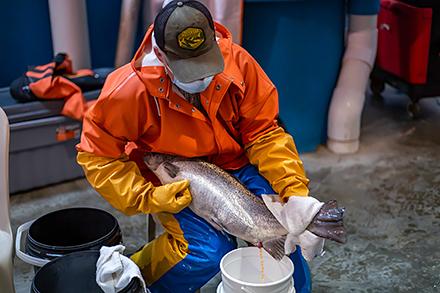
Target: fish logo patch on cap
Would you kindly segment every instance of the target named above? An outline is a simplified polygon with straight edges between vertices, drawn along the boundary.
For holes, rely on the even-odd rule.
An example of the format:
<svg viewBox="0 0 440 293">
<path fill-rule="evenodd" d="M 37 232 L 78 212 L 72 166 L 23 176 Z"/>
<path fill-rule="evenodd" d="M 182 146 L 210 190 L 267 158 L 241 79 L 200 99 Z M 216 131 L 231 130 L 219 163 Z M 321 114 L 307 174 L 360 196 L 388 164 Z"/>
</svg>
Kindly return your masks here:
<svg viewBox="0 0 440 293">
<path fill-rule="evenodd" d="M 179 47 L 184 49 L 195 50 L 201 46 L 205 41 L 205 35 L 203 30 L 199 28 L 192 27 L 188 27 L 180 33 L 177 36 Z"/>
</svg>

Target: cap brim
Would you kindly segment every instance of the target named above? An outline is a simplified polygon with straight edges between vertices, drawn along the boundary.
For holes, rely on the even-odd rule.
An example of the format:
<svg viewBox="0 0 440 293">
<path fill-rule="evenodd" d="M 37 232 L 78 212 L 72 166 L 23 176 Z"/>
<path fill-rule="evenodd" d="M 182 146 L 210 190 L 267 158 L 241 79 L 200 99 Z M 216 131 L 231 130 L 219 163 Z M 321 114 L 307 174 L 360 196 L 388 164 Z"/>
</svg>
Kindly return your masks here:
<svg viewBox="0 0 440 293">
<path fill-rule="evenodd" d="M 223 57 L 219 48 L 216 43 L 209 51 L 201 55 L 196 57 L 183 59 L 176 57 L 167 55 L 166 58 L 169 66 L 173 73 L 175 78 L 182 82 L 187 83 L 197 80 L 223 72 L 224 68 L 224 62 Z"/>
</svg>

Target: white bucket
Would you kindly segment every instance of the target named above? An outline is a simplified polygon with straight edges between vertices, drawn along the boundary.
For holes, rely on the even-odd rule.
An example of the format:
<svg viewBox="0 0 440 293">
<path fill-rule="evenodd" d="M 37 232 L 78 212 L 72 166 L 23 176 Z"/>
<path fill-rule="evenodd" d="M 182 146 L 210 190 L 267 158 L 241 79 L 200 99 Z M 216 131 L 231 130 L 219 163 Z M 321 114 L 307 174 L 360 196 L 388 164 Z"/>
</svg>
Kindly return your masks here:
<svg viewBox="0 0 440 293">
<path fill-rule="evenodd" d="M 256 247 L 244 247 L 231 251 L 222 258 L 220 265 L 222 277 L 222 281 L 217 289 L 217 293 L 236 293 L 240 292 L 251 293 L 295 293 L 292 274 L 293 276 L 294 268 L 292 261 L 286 256 L 279 262 L 272 257 L 263 249 L 264 273 L 264 279 L 261 278 L 261 267 L 260 250 Z"/>
</svg>

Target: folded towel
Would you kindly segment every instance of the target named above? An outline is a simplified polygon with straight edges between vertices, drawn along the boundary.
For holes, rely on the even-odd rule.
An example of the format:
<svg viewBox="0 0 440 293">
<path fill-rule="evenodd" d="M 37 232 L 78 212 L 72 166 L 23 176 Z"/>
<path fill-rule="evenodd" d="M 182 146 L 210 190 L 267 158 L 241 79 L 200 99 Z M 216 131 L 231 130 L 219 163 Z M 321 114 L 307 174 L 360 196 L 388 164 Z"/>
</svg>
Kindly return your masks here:
<svg viewBox="0 0 440 293">
<path fill-rule="evenodd" d="M 105 293 L 115 293 L 120 291 L 127 287 L 127 286 L 133 278 L 138 278 L 141 284 L 142 290 L 145 293 L 150 292 L 146 287 L 145 282 L 137 265 L 131 260 L 122 254 L 126 248 L 122 245 L 115 245 L 117 246 L 109 247 L 103 246 L 100 250 L 100 256 L 96 264 L 97 269 L 96 274 L 96 282 Z"/>
</svg>

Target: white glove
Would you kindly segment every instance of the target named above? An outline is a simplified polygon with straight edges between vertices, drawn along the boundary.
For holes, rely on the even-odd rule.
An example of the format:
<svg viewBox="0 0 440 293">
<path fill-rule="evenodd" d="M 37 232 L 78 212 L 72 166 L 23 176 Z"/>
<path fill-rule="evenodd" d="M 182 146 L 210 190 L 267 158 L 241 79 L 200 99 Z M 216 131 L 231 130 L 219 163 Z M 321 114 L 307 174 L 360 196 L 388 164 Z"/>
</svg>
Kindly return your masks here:
<svg viewBox="0 0 440 293">
<path fill-rule="evenodd" d="M 97 269 L 96 272 L 96 281 L 100 288 L 106 293 L 115 293 L 125 288 L 130 282 L 132 278 L 138 278 L 141 283 L 141 292 L 146 293 L 150 292 L 147 288 L 138 266 L 131 260 L 122 254 L 126 248 L 122 245 L 118 245 L 110 247 L 103 246 L 100 250 L 100 256 L 96 264 Z"/>
<path fill-rule="evenodd" d="M 293 196 L 289 197 L 287 203 L 282 203 L 278 195 L 261 195 L 267 207 L 275 217 L 289 232 L 298 237 L 302 233 L 303 233 L 324 204 L 313 197 Z"/>
<path fill-rule="evenodd" d="M 306 230 L 306 229 L 324 204 L 313 197 L 307 197 L 291 196 L 286 203 L 282 203 L 278 195 L 263 195 L 262 197 L 266 205 L 275 217 L 289 233 L 285 243 L 285 253 L 290 254 L 295 251 L 297 244 L 301 247 L 303 256 L 307 261 L 311 261 L 315 257 L 322 254 L 324 244 L 325 240 Z"/>
</svg>

